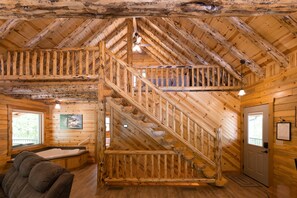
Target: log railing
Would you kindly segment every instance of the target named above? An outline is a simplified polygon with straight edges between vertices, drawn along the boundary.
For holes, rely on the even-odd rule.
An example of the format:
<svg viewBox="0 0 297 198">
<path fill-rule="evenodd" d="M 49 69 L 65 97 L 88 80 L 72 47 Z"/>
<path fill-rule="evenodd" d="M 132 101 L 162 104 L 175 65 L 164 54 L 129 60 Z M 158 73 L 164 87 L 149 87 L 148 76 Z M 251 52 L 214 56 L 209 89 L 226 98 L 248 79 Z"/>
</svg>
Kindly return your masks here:
<svg viewBox="0 0 297 198">
<path fill-rule="evenodd" d="M 106 178 L 103 180 L 108 183 L 111 182 L 153 182 L 151 183 L 160 182 L 201 182 L 214 183 L 216 179 L 207 179 L 201 177 L 201 172 L 195 167 L 194 163 L 186 160 L 179 154 L 175 153 L 174 151 L 162 150 L 136 150 L 132 151 L 122 150 L 105 150 L 106 172 Z"/>
<path fill-rule="evenodd" d="M 236 90 L 240 88 L 240 81 L 229 73 L 227 70 L 222 67 L 218 66 L 211 66 L 200 65 L 196 66 L 153 66 L 136 68 L 136 70 L 144 76 L 155 85 L 161 89 L 165 91 L 191 91 L 189 90 L 198 91 L 219 91 Z"/>
<path fill-rule="evenodd" d="M 215 133 L 208 131 L 201 127 L 191 115 L 178 106 L 177 102 L 166 93 L 159 89 L 152 83 L 144 77 L 136 70 L 129 66 L 124 62 L 116 58 L 110 51 L 106 49 L 105 58 L 105 82 L 123 97 L 157 123 L 168 132 L 183 143 L 203 159 L 214 167 L 216 166 L 215 161 L 214 144 L 215 146 L 216 137 Z M 133 88 L 136 82 L 136 89 Z"/>
<path fill-rule="evenodd" d="M 17 79 L 23 79 L 27 80 L 32 79 L 50 79 L 82 77 L 90 78 L 93 77 L 98 78 L 98 65 L 97 61 L 99 56 L 99 47 L 93 47 L 91 48 L 81 48 L 49 49 L 29 49 L 10 51 L 0 57 L 0 79 L 12 80 Z"/>
</svg>

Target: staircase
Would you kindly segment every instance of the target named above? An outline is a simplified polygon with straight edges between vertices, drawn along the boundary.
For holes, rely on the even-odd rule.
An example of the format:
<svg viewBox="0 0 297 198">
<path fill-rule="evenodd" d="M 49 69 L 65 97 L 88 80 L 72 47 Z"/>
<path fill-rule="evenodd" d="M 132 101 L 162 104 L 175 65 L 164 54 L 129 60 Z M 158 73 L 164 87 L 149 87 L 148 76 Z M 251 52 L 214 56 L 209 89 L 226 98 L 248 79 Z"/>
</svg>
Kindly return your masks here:
<svg viewBox="0 0 297 198">
<path fill-rule="evenodd" d="M 135 70 L 122 61 L 118 59 L 109 51 L 105 48 L 105 83 L 121 96 L 118 98 L 109 98 L 108 100 L 112 107 L 123 113 L 131 122 L 143 126 L 143 131 L 147 133 L 151 137 L 166 148 L 182 155 L 184 159 L 193 162 L 197 170 L 202 170 L 204 177 L 213 181 L 214 177 L 216 186 L 222 186 L 227 182 L 221 175 L 221 148 L 220 130 L 216 131 L 207 131 L 190 115 L 177 105 L 177 102 L 166 93 L 161 90 Z"/>
</svg>

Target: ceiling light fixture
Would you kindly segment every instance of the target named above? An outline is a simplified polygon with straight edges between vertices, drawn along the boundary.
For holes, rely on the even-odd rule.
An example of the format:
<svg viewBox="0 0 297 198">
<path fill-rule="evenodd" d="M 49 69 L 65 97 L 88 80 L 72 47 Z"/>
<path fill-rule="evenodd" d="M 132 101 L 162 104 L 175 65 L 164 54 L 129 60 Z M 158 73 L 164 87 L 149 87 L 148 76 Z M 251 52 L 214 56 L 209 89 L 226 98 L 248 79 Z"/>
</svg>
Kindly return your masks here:
<svg viewBox="0 0 297 198">
<path fill-rule="evenodd" d="M 246 63 L 247 62 L 243 59 L 240 60 L 241 66 L 241 70 L 240 74 L 241 78 L 240 87 L 241 87 L 239 92 L 238 95 L 239 96 L 244 96 L 246 93 L 244 89 L 243 88 L 243 76 L 242 69 L 242 65 Z"/>
<path fill-rule="evenodd" d="M 55 109 L 59 109 L 57 110 L 61 109 L 61 106 L 59 101 L 56 101 L 55 105 Z"/>
</svg>

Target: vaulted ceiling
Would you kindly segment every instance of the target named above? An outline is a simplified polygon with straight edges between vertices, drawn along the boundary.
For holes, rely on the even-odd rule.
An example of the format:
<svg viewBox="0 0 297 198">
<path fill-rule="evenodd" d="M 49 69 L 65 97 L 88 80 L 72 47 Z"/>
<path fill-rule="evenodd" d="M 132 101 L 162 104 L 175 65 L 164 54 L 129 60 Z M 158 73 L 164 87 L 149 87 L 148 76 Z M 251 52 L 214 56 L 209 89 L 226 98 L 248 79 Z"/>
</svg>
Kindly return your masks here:
<svg viewBox="0 0 297 198">
<path fill-rule="evenodd" d="M 179 10 L 171 13 L 174 17 L 165 17 L 166 9 L 162 15 L 158 9 L 151 11 L 151 15 L 157 15 L 158 17 L 143 16 L 136 18 L 138 32 L 142 38 L 142 42 L 148 44 L 141 54 L 133 52 L 133 66 L 164 65 L 218 65 L 226 68 L 236 76 L 240 76 L 240 60 L 246 60 L 243 70 L 244 74 L 254 73 L 259 79 L 264 76 L 267 64 L 274 63 L 284 68 L 288 66 L 288 54 L 297 49 L 297 14 L 292 12 L 289 8 L 280 10 L 270 5 L 266 6 L 266 13 L 286 13 L 281 15 L 268 15 L 250 16 L 264 13 L 253 10 L 249 12 L 243 12 L 244 16 L 236 9 L 232 9 L 235 14 L 229 14 L 221 4 L 222 9 L 219 14 L 214 12 L 218 5 L 214 4 L 213 13 L 197 12 L 192 9 L 198 9 L 198 2 L 195 7 L 185 6 L 189 10 L 183 11 Z M 0 53 L 5 53 L 6 50 L 12 50 L 20 48 L 55 48 L 97 46 L 100 40 L 104 40 L 107 47 L 121 59 L 127 60 L 127 37 L 132 36 L 129 30 L 132 18 L 127 16 L 139 16 L 135 7 L 126 9 L 126 15 L 122 13 L 115 14 L 115 8 L 108 13 L 102 11 L 102 15 L 87 15 L 76 10 L 67 15 L 63 12 L 55 11 L 56 15 L 64 18 L 54 18 L 54 14 L 43 9 L 38 10 L 37 5 L 30 7 L 18 6 L 12 1 L 7 1 L 14 9 L 6 10 L 8 4 L 0 4 L 1 12 L 0 17 Z M 13 93 L 12 87 L 4 86 L 0 89 L 4 93 Z M 80 88 L 94 93 L 94 88 L 90 85 L 87 90 L 85 85 Z M 149 8 L 143 6 L 144 15 L 149 15 Z M 121 14 L 127 18 L 114 18 L 113 16 L 121 16 Z M 53 94 L 59 92 L 56 88 Z M 179 1 L 170 1 L 174 4 Z M 37 91 L 32 87 L 32 92 Z M 48 1 L 54 3 L 60 1 Z"/>
</svg>

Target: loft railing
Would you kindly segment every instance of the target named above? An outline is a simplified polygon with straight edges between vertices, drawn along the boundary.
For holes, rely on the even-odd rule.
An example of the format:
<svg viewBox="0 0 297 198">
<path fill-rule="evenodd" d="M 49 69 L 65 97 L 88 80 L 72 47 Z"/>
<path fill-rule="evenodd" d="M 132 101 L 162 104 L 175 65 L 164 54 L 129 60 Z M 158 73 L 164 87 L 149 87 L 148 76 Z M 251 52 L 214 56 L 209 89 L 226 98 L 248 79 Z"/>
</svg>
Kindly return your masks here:
<svg viewBox="0 0 297 198">
<path fill-rule="evenodd" d="M 10 51 L 0 57 L 0 79 L 12 80 L 17 79 L 22 79 L 26 80 L 35 79 L 50 79 L 84 77 L 89 78 L 93 77 L 98 78 L 98 65 L 97 60 L 99 56 L 99 47 L 93 47 L 91 48 L 76 48 L 54 49 L 29 49 Z"/>
<path fill-rule="evenodd" d="M 137 182 L 141 183 L 146 182 L 154 182 L 152 183 L 161 182 L 201 182 L 214 183 L 216 179 L 209 179 L 201 178 L 201 171 L 195 168 L 194 163 L 183 159 L 181 155 L 177 154 L 173 151 L 161 150 L 136 150 L 132 151 L 122 150 L 105 150 L 105 158 L 107 170 L 106 171 L 106 178 L 103 180 L 108 183 L 111 182 Z"/>
<path fill-rule="evenodd" d="M 196 66 L 156 66 L 140 67 L 136 67 L 136 69 L 141 75 L 146 77 L 148 80 L 161 89 L 165 91 L 217 91 L 236 90 L 240 88 L 240 81 L 233 76 L 226 70 L 222 67 L 218 66 L 212 66 L 198 65 Z"/>
<path fill-rule="evenodd" d="M 130 67 L 124 62 L 116 58 L 109 50 L 105 49 L 105 61 L 105 82 L 122 96 L 165 129 L 173 136 L 181 141 L 203 159 L 215 168 L 215 158 L 214 147 L 216 139 L 216 136 L 214 132 L 203 129 L 195 120 L 191 115 L 179 108 L 175 100 L 158 88 L 134 69 Z M 207 146 L 203 146 L 205 142 L 207 142 Z M 133 88 L 136 83 L 136 89 Z"/>
</svg>

